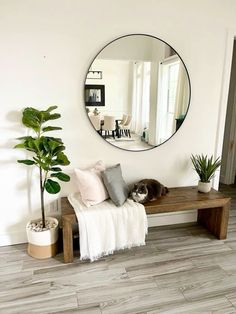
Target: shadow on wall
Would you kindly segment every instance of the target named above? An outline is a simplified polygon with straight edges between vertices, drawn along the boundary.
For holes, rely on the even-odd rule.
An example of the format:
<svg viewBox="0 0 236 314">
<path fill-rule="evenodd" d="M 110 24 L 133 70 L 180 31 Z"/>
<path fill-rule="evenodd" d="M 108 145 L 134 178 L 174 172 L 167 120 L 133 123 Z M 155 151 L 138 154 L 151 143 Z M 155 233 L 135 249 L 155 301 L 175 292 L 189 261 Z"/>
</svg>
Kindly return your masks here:
<svg viewBox="0 0 236 314">
<path fill-rule="evenodd" d="M 7 169 L 7 176 L 14 178 L 12 181 L 12 188 L 19 193 L 13 201 L 14 206 L 17 207 L 19 203 L 18 199 L 23 193 L 26 198 L 26 204 L 25 204 L 27 215 L 22 216 L 20 221 L 13 225 L 8 227 L 1 236 L 3 239 L 3 243 L 10 244 L 15 243 L 19 243 L 26 239 L 25 227 L 26 223 L 29 218 L 33 214 L 32 203 L 32 177 L 33 169 L 29 168 L 23 168 L 23 165 L 17 164 L 17 161 L 22 153 L 20 150 L 14 149 L 14 145 L 18 144 L 17 138 L 25 135 L 25 130 L 22 126 L 21 119 L 23 113 L 19 110 L 20 111 L 11 111 L 6 114 L 5 118 L 9 126 L 1 126 L 1 132 L 7 133 L 9 138 L 5 143 L 1 141 L 0 148 L 0 171 L 1 169 L 4 176 Z M 16 177 L 14 171 L 17 166 L 20 170 L 19 174 L 24 174 Z M 11 181 L 8 181 L 10 186 L 11 188 Z M 27 158 L 24 152 L 23 156 Z"/>
<path fill-rule="evenodd" d="M 33 210 L 32 209 L 32 192 L 34 185 L 32 181 L 33 173 L 33 169 L 29 168 L 25 169 L 24 170 L 25 175 L 19 178 L 19 177 L 14 179 L 14 189 L 20 193 L 18 194 L 26 193 L 27 197 L 27 202 L 26 206 L 29 214 L 32 214 Z M 15 159 L 11 159 L 5 160 L 1 159 L 0 166 L 0 168 L 5 169 L 9 169 L 12 165 L 17 163 L 17 158 Z M 23 168 L 24 167 L 20 165 L 18 166 Z M 17 202 L 17 198 L 16 196 L 16 200 Z"/>
<path fill-rule="evenodd" d="M 22 128 L 21 118 L 22 116 L 22 111 L 10 111 L 6 114 L 6 118 L 8 121 L 16 124 L 16 126 L 18 126 Z"/>
<path fill-rule="evenodd" d="M 33 172 L 38 170 L 29 167 L 25 169 L 26 173 L 26 177 L 20 179 L 20 180 L 16 186 L 16 189 L 20 192 L 27 193 L 27 202 L 25 206 L 27 207 L 26 214 L 16 223 L 10 226 L 5 229 L 5 234 L 3 234 L 3 245 L 8 245 L 22 243 L 27 243 L 26 230 L 26 225 L 30 220 L 35 219 L 41 218 L 40 197 L 39 188 L 37 187 L 38 179 L 34 180 L 36 174 Z M 74 171 L 72 170 L 67 173 L 71 176 L 71 180 L 70 184 L 61 182 L 61 193 L 54 195 L 57 197 L 53 200 L 49 200 L 45 199 L 46 216 L 50 216 L 54 217 L 58 219 L 60 224 L 61 213 L 60 200 L 61 196 L 62 197 L 78 191 L 76 183 Z M 34 202 L 33 201 L 36 197 L 38 202 L 37 208 L 33 207 Z M 19 165 L 20 167 L 24 167 L 23 165 Z M 16 160 L 13 161 L 16 162 Z"/>
<path fill-rule="evenodd" d="M 12 133 L 12 137 L 8 139 L 5 143 L 1 143 L 0 145 L 0 149 L 12 149 L 17 142 L 16 139 L 18 137 L 24 136 L 25 135 L 25 131 L 23 127 L 22 129 L 21 116 L 22 118 L 22 112 L 20 111 L 11 111 L 7 113 L 5 118 L 6 118 L 7 121 L 10 122 L 11 127 L 2 127 L 1 125 L 1 130 L 2 132 L 6 131 L 6 130 L 11 132 Z"/>
<path fill-rule="evenodd" d="M 61 191 L 59 197 L 67 196 L 72 193 L 78 192 L 78 187 L 76 181 L 76 177 L 75 173 L 73 169 L 67 169 L 66 173 L 70 176 L 70 182 L 60 182 L 61 187 Z"/>
<path fill-rule="evenodd" d="M 27 239 L 26 228 L 27 223 L 32 220 L 41 218 L 41 210 L 39 206 L 36 211 L 35 210 L 33 215 L 31 212 L 31 215 L 26 215 L 20 220 L 16 223 L 11 225 L 6 228 L 4 234 L 0 234 L 0 240 L 1 238 L 0 246 L 10 245 L 22 243 L 27 243 Z M 60 203 L 57 198 L 56 200 L 49 202 L 45 202 L 46 216 L 54 217 L 58 219 L 60 225 L 61 210 Z"/>
</svg>

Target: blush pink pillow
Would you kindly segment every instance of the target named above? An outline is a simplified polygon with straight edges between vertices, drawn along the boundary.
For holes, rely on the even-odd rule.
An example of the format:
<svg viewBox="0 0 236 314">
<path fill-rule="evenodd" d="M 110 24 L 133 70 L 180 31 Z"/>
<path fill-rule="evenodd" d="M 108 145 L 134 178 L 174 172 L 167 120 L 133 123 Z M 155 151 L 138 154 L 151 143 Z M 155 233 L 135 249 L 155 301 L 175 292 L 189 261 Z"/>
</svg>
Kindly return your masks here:
<svg viewBox="0 0 236 314">
<path fill-rule="evenodd" d="M 88 207 L 92 206 L 93 205 L 98 204 L 109 198 L 108 192 L 107 191 L 103 183 L 101 176 L 101 171 L 105 171 L 105 167 L 102 161 L 98 161 L 93 168 L 85 169 L 86 170 L 77 169 L 79 168 L 74 169 L 76 175 L 78 188 L 81 195 L 81 198 L 84 204 Z"/>
</svg>

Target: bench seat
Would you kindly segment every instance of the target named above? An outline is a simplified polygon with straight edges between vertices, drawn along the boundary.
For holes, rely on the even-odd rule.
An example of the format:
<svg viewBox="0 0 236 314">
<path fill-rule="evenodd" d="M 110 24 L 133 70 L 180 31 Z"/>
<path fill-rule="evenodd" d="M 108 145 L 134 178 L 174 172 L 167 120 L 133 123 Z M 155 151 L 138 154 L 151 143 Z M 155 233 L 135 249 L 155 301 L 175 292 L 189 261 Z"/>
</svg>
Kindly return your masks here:
<svg viewBox="0 0 236 314">
<path fill-rule="evenodd" d="M 229 215 L 230 202 L 230 198 L 224 196 L 222 193 L 212 189 L 210 193 L 200 193 L 197 191 L 197 187 L 184 187 L 170 188 L 168 194 L 154 201 L 145 203 L 144 205 L 147 214 L 153 214 L 164 213 L 197 209 L 198 212 L 197 222 L 205 227 L 214 235 L 219 239 L 225 239 L 227 236 L 227 231 Z M 73 239 L 72 228 L 73 224 L 77 224 L 78 222 L 73 208 L 66 197 L 62 197 L 61 200 L 62 227 L 63 231 L 63 242 L 64 262 L 66 263 L 73 262 Z"/>
</svg>

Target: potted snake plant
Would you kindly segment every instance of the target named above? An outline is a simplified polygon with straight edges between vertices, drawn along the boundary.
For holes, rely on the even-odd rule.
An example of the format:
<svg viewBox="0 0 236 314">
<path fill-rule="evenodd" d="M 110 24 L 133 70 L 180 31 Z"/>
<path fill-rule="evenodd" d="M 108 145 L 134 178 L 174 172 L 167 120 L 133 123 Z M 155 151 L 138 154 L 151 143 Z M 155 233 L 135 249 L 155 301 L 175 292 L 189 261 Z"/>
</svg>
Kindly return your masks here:
<svg viewBox="0 0 236 314">
<path fill-rule="evenodd" d="M 47 121 L 55 120 L 62 116 L 58 113 L 52 113 L 58 106 L 50 106 L 47 110 L 41 111 L 34 108 L 28 107 L 23 110 L 22 119 L 22 124 L 30 130 L 31 135 L 18 138 L 21 142 L 14 147 L 24 149 L 29 152 L 29 158 L 17 161 L 28 166 L 34 166 L 38 169 L 39 179 L 39 185 L 41 208 L 41 218 L 36 220 L 31 221 L 27 224 L 26 229 L 28 240 L 28 254 L 33 257 L 38 258 L 47 258 L 56 255 L 57 250 L 58 230 L 58 220 L 52 217 L 45 217 L 45 211 L 44 192 L 46 191 L 51 194 L 55 194 L 59 192 L 61 188 L 58 180 L 67 182 L 71 179 L 68 175 L 62 172 L 61 166 L 66 166 L 70 163 L 67 157 L 64 153 L 65 147 L 61 139 L 57 137 L 48 136 L 44 133 L 63 129 L 60 127 L 47 125 Z"/>
<path fill-rule="evenodd" d="M 194 168 L 198 175 L 199 176 L 198 189 L 199 192 L 206 193 L 210 192 L 211 188 L 211 180 L 214 176 L 216 171 L 220 166 L 221 165 L 221 161 L 219 157 L 214 160 L 213 161 L 213 156 L 209 157 L 206 155 L 201 154 L 203 155 L 191 155 L 191 160 L 193 164 Z"/>
</svg>

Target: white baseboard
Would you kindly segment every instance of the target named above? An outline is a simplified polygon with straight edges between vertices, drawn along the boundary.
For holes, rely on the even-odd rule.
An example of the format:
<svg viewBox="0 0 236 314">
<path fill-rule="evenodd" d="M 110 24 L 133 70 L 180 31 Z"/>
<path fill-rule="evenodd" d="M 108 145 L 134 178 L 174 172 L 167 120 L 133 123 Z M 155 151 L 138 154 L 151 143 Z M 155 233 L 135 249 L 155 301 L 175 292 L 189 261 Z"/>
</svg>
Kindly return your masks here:
<svg viewBox="0 0 236 314">
<path fill-rule="evenodd" d="M 187 212 L 185 211 L 158 214 L 148 215 L 148 226 L 150 227 L 168 225 L 192 222 L 196 221 L 197 217 L 197 210 L 191 210 Z M 0 235 L 0 246 L 5 246 L 23 243 L 27 243 L 27 236 L 25 231 L 17 231 L 9 233 L 1 234 Z"/>
<path fill-rule="evenodd" d="M 27 243 L 27 236 L 25 231 L 16 231 L 14 232 L 7 233 L 3 234 L 0 234 L 0 246 L 5 246 L 17 244 L 23 243 Z"/>
<path fill-rule="evenodd" d="M 197 210 L 192 210 L 188 211 L 181 211 L 177 212 L 165 213 L 158 214 L 148 215 L 148 227 L 160 226 L 167 225 L 178 224 L 183 223 L 196 222 L 197 220 Z"/>
</svg>

